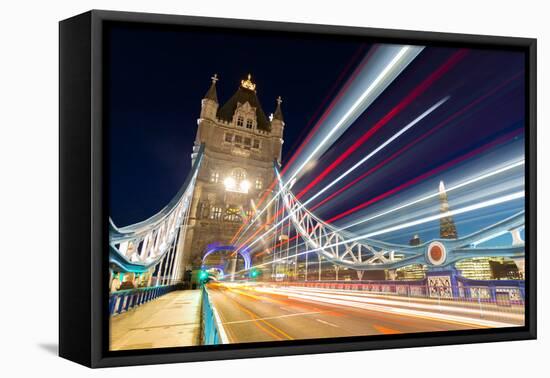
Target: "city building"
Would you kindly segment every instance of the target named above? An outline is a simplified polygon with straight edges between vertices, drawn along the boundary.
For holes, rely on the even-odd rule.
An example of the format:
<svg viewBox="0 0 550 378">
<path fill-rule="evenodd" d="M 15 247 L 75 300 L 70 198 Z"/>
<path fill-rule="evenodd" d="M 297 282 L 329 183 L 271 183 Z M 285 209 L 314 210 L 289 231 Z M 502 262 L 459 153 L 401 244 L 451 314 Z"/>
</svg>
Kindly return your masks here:
<svg viewBox="0 0 550 378">
<path fill-rule="evenodd" d="M 244 220 L 254 214 L 255 206 L 269 188 L 275 177 L 273 167 L 275 161 L 280 164 L 283 140 L 283 132 L 285 124 L 281 108 L 282 98 L 277 98 L 273 114 L 269 117 L 265 114 L 258 97 L 256 85 L 250 75 L 240 83 L 235 93 L 223 104 L 219 103 L 217 89 L 218 75 L 213 75 L 211 84 L 202 101 L 192 159 L 195 159 L 200 146 L 204 144 L 204 154 L 196 182 L 189 215 L 188 227 L 180 238 L 185 238 L 185 243 L 179 243 L 178 248 L 183 248 L 182 271 L 200 268 L 202 255 L 209 245 L 215 242 L 229 244 L 242 225 Z M 262 215 L 262 221 L 267 221 L 274 214 L 271 208 Z"/>
<path fill-rule="evenodd" d="M 420 280 L 426 278 L 426 273 L 427 269 L 426 265 L 420 264 L 412 264 L 396 270 L 396 280 Z"/>
<path fill-rule="evenodd" d="M 516 265 L 512 260 L 496 257 L 481 257 L 477 258 L 467 259 L 455 263 L 455 267 L 459 270 L 461 276 L 471 279 L 480 280 L 506 280 L 521 279 L 521 276 Z"/>
<path fill-rule="evenodd" d="M 440 237 L 444 239 L 456 239 L 458 236 L 456 226 L 452 217 L 453 216 L 445 216 L 440 219 Z M 440 181 L 439 189 L 440 209 L 440 213 L 444 214 L 450 211 L 446 190 L 445 186 L 443 181 Z"/>
</svg>

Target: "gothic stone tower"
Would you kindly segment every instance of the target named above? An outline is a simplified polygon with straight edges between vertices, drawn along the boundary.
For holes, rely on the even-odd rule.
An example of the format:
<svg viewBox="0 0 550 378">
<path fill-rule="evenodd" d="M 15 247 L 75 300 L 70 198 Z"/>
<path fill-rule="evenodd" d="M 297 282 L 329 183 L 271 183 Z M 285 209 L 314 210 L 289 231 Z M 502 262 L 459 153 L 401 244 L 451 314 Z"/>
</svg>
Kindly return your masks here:
<svg viewBox="0 0 550 378">
<path fill-rule="evenodd" d="M 218 101 L 216 85 L 218 79 L 216 74 L 212 78 L 212 83 L 201 103 L 201 109 L 192 158 L 194 159 L 201 144 L 205 145 L 204 156 L 198 176 L 190 210 L 189 226 L 185 232 L 184 243 L 179 242 L 179 248 L 183 248 L 183 270 L 199 268 L 206 247 L 215 241 L 227 246 L 238 231 L 246 218 L 252 214 L 254 206 L 266 191 L 274 179 L 273 164 L 275 160 L 280 163 L 283 140 L 284 121 L 281 109 L 281 100 L 279 96 L 274 113 L 268 118 L 262 108 L 256 92 L 256 87 L 249 74 L 247 79 L 243 80 L 237 90 L 227 102 L 221 106 Z M 271 208 L 263 214 L 262 221 L 270 218 L 273 213 Z"/>
</svg>

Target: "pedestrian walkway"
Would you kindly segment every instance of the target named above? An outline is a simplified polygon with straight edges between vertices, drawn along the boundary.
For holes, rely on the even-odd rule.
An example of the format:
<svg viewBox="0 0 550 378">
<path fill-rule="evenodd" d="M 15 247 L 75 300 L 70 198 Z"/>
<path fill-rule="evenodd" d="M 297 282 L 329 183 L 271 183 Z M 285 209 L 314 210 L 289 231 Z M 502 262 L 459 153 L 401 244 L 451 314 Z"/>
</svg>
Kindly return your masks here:
<svg viewBox="0 0 550 378">
<path fill-rule="evenodd" d="M 117 350 L 140 349 L 170 347 L 200 345 L 201 290 L 185 290 L 171 292 L 161 297 L 122 314 L 110 317 L 110 332 L 111 350 Z"/>
</svg>

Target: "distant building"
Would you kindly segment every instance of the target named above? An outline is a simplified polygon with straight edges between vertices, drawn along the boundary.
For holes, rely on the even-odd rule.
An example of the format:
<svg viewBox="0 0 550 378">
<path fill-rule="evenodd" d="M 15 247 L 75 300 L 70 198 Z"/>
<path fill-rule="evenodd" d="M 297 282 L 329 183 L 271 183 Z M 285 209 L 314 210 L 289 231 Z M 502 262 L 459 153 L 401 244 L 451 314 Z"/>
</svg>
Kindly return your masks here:
<svg viewBox="0 0 550 378">
<path fill-rule="evenodd" d="M 458 236 L 455 223 L 451 215 L 440 218 L 440 238 L 447 239 L 456 239 Z M 440 209 L 440 213 L 444 214 L 450 211 L 446 190 L 443 181 L 440 181 L 439 189 Z"/>
<path fill-rule="evenodd" d="M 396 280 L 420 280 L 425 278 L 426 276 L 427 267 L 422 264 L 414 264 L 401 268 L 396 269 Z"/>
<path fill-rule="evenodd" d="M 201 102 L 201 109 L 192 158 L 196 159 L 196 154 L 201 144 L 205 145 L 204 156 L 196 182 L 190 210 L 188 227 L 183 235 L 185 241 L 178 244 L 178 248 L 183 248 L 183 269 L 197 268 L 208 245 L 214 242 L 228 244 L 240 228 L 246 218 L 253 215 L 255 205 L 275 178 L 273 168 L 274 161 L 280 162 L 283 142 L 283 132 L 285 124 L 281 108 L 282 98 L 277 99 L 274 112 L 271 117 L 266 116 L 257 95 L 256 86 L 250 75 L 241 82 L 233 96 L 223 104 L 219 104 L 216 85 L 219 78 L 214 74 L 210 87 Z M 264 222 L 274 214 L 271 208 L 261 216 Z"/>
<path fill-rule="evenodd" d="M 410 238 L 409 245 L 412 246 L 416 246 L 421 244 L 421 240 L 418 234 L 415 234 L 411 240 Z"/>
<path fill-rule="evenodd" d="M 473 258 L 460 261 L 455 264 L 456 268 L 460 271 L 461 276 L 471 279 L 480 280 L 509 280 L 522 279 L 515 263 L 509 259 L 498 257 L 480 257 L 478 258 Z"/>
</svg>

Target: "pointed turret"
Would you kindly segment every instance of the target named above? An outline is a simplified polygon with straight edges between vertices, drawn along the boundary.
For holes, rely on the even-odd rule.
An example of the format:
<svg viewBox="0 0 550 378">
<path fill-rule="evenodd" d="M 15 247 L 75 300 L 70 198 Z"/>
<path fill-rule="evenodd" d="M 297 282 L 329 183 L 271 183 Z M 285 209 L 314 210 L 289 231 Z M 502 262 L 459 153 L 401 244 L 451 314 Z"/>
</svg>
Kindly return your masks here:
<svg viewBox="0 0 550 378">
<path fill-rule="evenodd" d="M 217 74 L 214 74 L 211 78 L 211 85 L 204 97 L 201 103 L 201 118 L 210 119 L 215 119 L 218 108 L 218 101 L 216 87 L 216 82 L 219 80 Z"/>
<path fill-rule="evenodd" d="M 447 239 L 456 239 L 458 236 L 455 223 L 453 217 L 450 215 L 440 218 L 440 238 Z M 440 213 L 443 214 L 448 213 L 450 209 L 447 195 L 444 183 L 443 181 L 440 181 L 439 187 Z"/>
<path fill-rule="evenodd" d="M 273 114 L 273 118 L 274 120 L 278 120 L 284 122 L 283 114 L 282 113 L 281 106 L 282 100 L 280 96 L 276 99 L 276 101 L 277 103 L 275 111 Z"/>
<path fill-rule="evenodd" d="M 216 82 L 219 80 L 216 73 L 211 78 L 212 82 L 210 87 L 204 97 L 204 99 L 208 99 L 218 103 L 217 93 L 216 86 Z"/>
<path fill-rule="evenodd" d="M 281 107 L 282 100 L 280 96 L 276 99 L 277 104 L 275 111 L 275 112 L 270 116 L 272 133 L 278 136 L 282 137 L 284 129 L 285 124 L 282 112 Z"/>
</svg>

